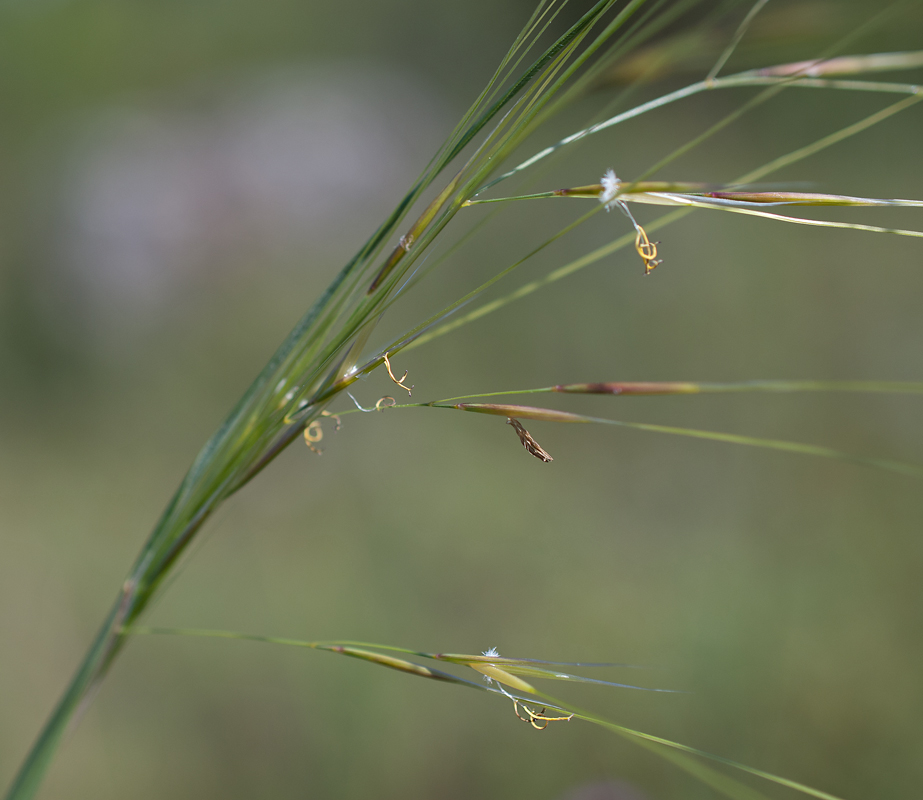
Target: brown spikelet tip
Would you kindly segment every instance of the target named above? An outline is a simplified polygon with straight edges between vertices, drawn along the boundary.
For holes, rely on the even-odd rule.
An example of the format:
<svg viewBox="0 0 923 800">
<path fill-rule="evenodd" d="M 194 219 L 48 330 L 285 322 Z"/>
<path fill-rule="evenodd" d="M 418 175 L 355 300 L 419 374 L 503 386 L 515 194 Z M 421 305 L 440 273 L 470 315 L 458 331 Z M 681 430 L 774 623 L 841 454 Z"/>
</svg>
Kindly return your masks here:
<svg viewBox="0 0 923 800">
<path fill-rule="evenodd" d="M 513 427 L 525 449 L 535 457 L 546 463 L 553 461 L 553 459 L 535 440 L 516 418 L 508 418 L 507 423 Z"/>
</svg>

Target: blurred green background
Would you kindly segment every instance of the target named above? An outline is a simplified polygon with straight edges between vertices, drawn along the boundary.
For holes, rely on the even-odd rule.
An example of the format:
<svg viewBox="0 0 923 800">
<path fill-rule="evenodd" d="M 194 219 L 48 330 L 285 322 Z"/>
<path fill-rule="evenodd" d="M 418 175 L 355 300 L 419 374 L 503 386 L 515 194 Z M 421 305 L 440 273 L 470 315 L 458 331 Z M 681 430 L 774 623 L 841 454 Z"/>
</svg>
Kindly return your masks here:
<svg viewBox="0 0 923 800">
<path fill-rule="evenodd" d="M 301 314 L 402 194 L 487 78 L 533 6 L 528 0 L 316 2 L 49 0 L 0 6 L 0 785 L 6 786 L 80 659 L 150 528 L 196 453 Z M 852 798 L 916 797 L 923 779 L 923 492 L 912 479 L 841 463 L 615 429 L 529 425 L 555 461 L 547 466 L 527 456 L 502 419 L 421 410 L 346 418 L 320 458 L 297 444 L 221 510 L 149 619 L 151 624 L 230 629 L 308 639 L 349 638 L 441 651 L 476 652 L 496 645 L 503 655 L 648 665 L 610 678 L 684 690 L 674 695 L 579 687 L 568 698 L 623 722 Z M 48 798 L 363 797 L 698 798 L 712 794 L 655 757 L 585 724 L 556 725 L 540 735 L 516 721 L 507 702 L 319 653 L 240 642 L 146 637 L 131 643 L 55 762 L 41 795 Z M 394 360 L 422 400 L 473 392 L 602 380 L 919 379 L 923 376 L 923 251 L 918 240 L 798 227 L 701 211 L 656 234 L 665 261 L 650 278 L 627 249 L 494 315 Z M 920 399 L 882 396 L 751 396 L 682 398 L 552 398 L 560 407 L 611 417 L 798 440 L 869 455 L 923 462 Z M 790 89 L 660 174 L 667 179 L 724 181 L 884 107 L 889 98 Z M 608 167 L 631 178 L 752 96 L 745 91 L 701 96 L 590 139 L 537 176 L 535 189 L 591 183 Z M 825 192 L 923 198 L 919 106 L 774 177 Z M 413 324 L 516 259 L 590 206 L 560 202 L 513 207 L 388 314 L 378 339 Z M 863 2 L 776 2 L 765 29 L 735 56 L 728 70 L 813 56 L 864 19 Z M 626 232 L 624 217 L 600 214 L 507 279 L 498 296 Z M 853 42 L 849 52 L 923 48 L 918 8 Z M 582 126 L 623 88 L 613 85 L 572 106 L 536 138 L 534 150 Z M 867 209 L 828 215 L 867 223 L 920 228 L 919 212 Z M 703 64 L 634 91 L 638 102 L 702 77 L 714 55 L 704 44 Z M 376 373 L 354 391 L 367 406 L 394 388 Z"/>
</svg>

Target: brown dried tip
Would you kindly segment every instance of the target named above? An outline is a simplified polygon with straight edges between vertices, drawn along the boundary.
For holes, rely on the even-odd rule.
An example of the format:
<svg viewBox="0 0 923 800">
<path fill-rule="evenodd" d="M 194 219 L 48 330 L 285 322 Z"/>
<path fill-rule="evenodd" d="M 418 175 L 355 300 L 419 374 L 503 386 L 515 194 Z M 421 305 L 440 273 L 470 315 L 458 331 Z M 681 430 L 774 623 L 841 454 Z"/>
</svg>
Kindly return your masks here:
<svg viewBox="0 0 923 800">
<path fill-rule="evenodd" d="M 508 418 L 507 423 L 513 427 L 525 449 L 535 457 L 546 463 L 553 461 L 553 459 L 534 439 L 518 420 L 513 418 Z"/>
</svg>

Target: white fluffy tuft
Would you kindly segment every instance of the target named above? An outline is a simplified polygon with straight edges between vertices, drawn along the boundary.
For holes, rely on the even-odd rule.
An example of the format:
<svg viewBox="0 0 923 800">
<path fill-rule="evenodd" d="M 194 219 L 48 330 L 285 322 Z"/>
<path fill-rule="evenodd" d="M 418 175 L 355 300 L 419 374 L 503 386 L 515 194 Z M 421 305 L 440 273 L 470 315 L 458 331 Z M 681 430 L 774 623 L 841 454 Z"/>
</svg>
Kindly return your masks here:
<svg viewBox="0 0 923 800">
<path fill-rule="evenodd" d="M 600 202 L 607 206 L 607 211 L 610 203 L 615 198 L 621 183 L 613 169 L 608 169 L 601 179 L 602 190 L 599 196 Z"/>
</svg>

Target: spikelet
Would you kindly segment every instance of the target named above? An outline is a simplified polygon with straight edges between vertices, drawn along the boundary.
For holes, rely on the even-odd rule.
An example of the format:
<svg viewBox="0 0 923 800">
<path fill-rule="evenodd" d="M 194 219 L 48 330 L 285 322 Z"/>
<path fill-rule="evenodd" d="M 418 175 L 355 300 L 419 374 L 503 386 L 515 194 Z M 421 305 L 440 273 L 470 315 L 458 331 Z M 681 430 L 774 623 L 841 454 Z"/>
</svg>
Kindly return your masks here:
<svg viewBox="0 0 923 800">
<path fill-rule="evenodd" d="M 551 462 L 553 459 L 535 440 L 516 418 L 508 418 L 507 423 L 513 427 L 525 449 L 535 457 L 546 463 Z"/>
</svg>

